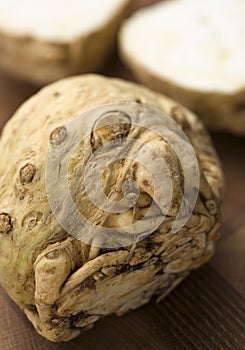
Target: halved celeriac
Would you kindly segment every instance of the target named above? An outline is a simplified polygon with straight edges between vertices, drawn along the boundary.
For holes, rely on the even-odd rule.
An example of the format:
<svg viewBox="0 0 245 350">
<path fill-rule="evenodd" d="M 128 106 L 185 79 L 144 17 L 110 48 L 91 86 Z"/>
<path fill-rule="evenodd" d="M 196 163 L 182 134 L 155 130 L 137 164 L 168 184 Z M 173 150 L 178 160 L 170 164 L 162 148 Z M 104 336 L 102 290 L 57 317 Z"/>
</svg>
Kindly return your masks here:
<svg viewBox="0 0 245 350">
<path fill-rule="evenodd" d="M 245 4 L 244 0 L 208 0 L 204 2 L 196 0 L 176 0 L 169 2 L 162 2 L 137 12 L 123 25 L 120 35 L 120 48 L 123 59 L 129 66 L 140 80 L 154 89 L 166 93 L 200 114 L 211 128 L 227 130 L 237 133 L 245 133 L 245 24 L 244 20 Z"/>
<path fill-rule="evenodd" d="M 20 78 L 41 84 L 45 84 L 63 77 L 80 72 L 88 72 L 96 70 L 102 66 L 114 42 L 119 25 L 125 14 L 130 0 L 91 0 L 87 1 L 73 0 L 69 1 L 61 0 L 37 0 L 33 1 L 29 0 L 0 0 L 0 66 Z"/>
</svg>

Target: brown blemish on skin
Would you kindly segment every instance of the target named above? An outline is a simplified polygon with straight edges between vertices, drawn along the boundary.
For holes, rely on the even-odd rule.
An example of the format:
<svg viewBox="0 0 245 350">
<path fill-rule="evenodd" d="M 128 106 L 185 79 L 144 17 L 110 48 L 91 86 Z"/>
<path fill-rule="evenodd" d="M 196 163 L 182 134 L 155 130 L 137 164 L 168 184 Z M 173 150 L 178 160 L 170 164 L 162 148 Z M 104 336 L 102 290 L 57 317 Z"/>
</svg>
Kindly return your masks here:
<svg viewBox="0 0 245 350">
<path fill-rule="evenodd" d="M 46 254 L 46 258 L 50 260 L 52 260 L 56 259 L 59 255 L 59 251 L 57 249 L 53 251 Z"/>
<path fill-rule="evenodd" d="M 13 228 L 12 220 L 10 215 L 6 213 L 1 213 L 0 216 L 0 234 L 7 234 L 11 232 Z"/>
<path fill-rule="evenodd" d="M 208 210 L 211 215 L 213 215 L 217 213 L 217 208 L 216 204 L 214 200 L 209 200 L 205 203 Z"/>
<path fill-rule="evenodd" d="M 26 276 L 22 274 L 19 273 L 17 276 L 17 279 L 20 284 L 24 284 L 26 280 Z"/>
<path fill-rule="evenodd" d="M 91 146 L 93 151 L 97 150 L 100 147 L 104 144 L 109 141 L 113 141 L 119 144 L 127 137 L 130 131 L 131 127 L 131 117 L 126 114 L 122 112 L 118 111 L 114 111 L 103 114 L 99 117 L 95 123 L 93 129 L 91 136 Z"/>
<path fill-rule="evenodd" d="M 46 273 L 49 275 L 54 275 L 56 271 L 56 267 L 52 267 L 52 268 L 46 270 Z"/>
<path fill-rule="evenodd" d="M 50 136 L 50 140 L 51 144 L 55 145 L 59 145 L 63 142 L 64 142 L 67 137 L 68 133 L 67 134 L 67 130 L 64 126 L 60 126 L 62 127 L 59 127 L 54 130 L 53 131 Z"/>
<path fill-rule="evenodd" d="M 178 106 L 174 106 L 171 110 L 170 115 L 174 120 L 178 122 L 184 131 L 186 130 L 190 130 L 190 126 L 186 119 L 186 116 L 184 111 L 182 107 Z"/>
<path fill-rule="evenodd" d="M 22 184 L 31 183 L 33 181 L 36 171 L 36 167 L 34 165 L 30 164 L 26 164 L 20 171 L 20 180 Z"/>
<path fill-rule="evenodd" d="M 149 185 L 149 184 L 148 180 L 144 180 L 143 183 L 144 185 L 148 187 Z"/>
<path fill-rule="evenodd" d="M 34 229 L 38 224 L 42 218 L 43 216 L 44 215 L 40 212 L 36 211 L 31 211 L 33 212 L 28 213 L 24 218 L 22 222 L 22 226 L 26 231 L 30 231 Z"/>
</svg>

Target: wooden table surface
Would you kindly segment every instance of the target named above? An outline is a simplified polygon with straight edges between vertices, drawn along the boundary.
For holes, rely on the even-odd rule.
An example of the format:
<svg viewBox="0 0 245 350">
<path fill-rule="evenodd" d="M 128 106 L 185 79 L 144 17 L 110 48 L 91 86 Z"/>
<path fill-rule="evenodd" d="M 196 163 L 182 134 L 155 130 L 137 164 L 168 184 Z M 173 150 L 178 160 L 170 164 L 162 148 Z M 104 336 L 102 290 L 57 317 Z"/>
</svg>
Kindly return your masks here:
<svg viewBox="0 0 245 350">
<path fill-rule="evenodd" d="M 225 222 L 221 230 L 222 236 L 215 256 L 209 263 L 193 273 L 173 292 L 164 300 L 158 304 L 153 301 L 145 307 L 127 314 L 119 318 L 114 316 L 105 318 L 96 324 L 92 330 L 85 332 L 78 338 L 68 343 L 54 344 L 47 341 L 37 334 L 26 319 L 2 289 L 0 289 L 0 350 L 126 350 L 165 350 L 200 349 L 215 350 L 222 349 L 241 350 L 245 348 L 245 222 L 245 139 L 221 133 L 212 133 L 212 138 L 223 164 L 226 181 L 226 190 L 224 210 Z M 28 97 L 37 91 L 37 88 L 15 80 L 0 72 L 0 129 L 18 106 Z M 122 77 L 133 80 L 129 72 L 115 58 L 102 73 L 109 75 Z"/>
</svg>

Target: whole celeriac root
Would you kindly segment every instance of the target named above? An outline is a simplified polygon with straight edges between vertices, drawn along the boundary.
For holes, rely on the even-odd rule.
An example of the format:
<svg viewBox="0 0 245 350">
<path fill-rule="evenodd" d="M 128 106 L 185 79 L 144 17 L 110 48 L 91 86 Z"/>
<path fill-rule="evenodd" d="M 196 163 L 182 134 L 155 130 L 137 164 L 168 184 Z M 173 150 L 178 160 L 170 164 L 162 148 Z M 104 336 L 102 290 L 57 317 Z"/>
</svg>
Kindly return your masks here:
<svg viewBox="0 0 245 350">
<path fill-rule="evenodd" d="M 210 259 L 214 252 L 220 224 L 223 181 L 220 165 L 210 139 L 201 123 L 195 115 L 175 102 L 138 85 L 120 80 L 90 75 L 65 79 L 43 89 L 22 106 L 4 128 L 0 143 L 1 160 L 0 173 L 0 282 L 12 299 L 20 306 L 39 333 L 53 342 L 67 341 L 79 335 L 82 329 L 88 329 L 103 316 L 113 313 L 119 315 L 146 304 L 155 294 L 159 301 L 184 279 L 192 269 L 199 267 Z M 67 126 L 75 117 L 95 107 L 120 102 L 129 102 L 152 106 L 168 114 L 186 133 L 195 151 L 199 166 L 200 186 L 195 207 L 188 220 L 178 233 L 171 230 L 183 197 L 183 170 L 176 154 L 166 140 L 162 139 L 149 129 L 133 127 L 127 118 L 123 124 L 116 123 L 109 127 L 90 129 L 85 119 L 81 133 L 84 138 L 71 157 L 68 174 L 70 188 L 74 201 L 82 214 L 94 224 L 114 228 L 115 232 L 129 223 L 135 222 L 145 216 L 144 224 L 157 220 L 162 211 L 154 193 L 152 181 L 145 166 L 131 159 L 115 161 L 107 168 L 102 177 L 104 192 L 108 198 L 116 201 L 121 199 L 123 179 L 132 179 L 138 184 L 139 196 L 133 208 L 121 213 L 111 213 L 100 209 L 93 204 L 81 184 L 81 176 L 91 156 L 106 142 L 112 140 L 122 144 L 130 136 L 138 141 L 151 146 L 167 163 L 172 183 L 172 198 L 166 218 L 150 235 L 134 244 L 108 248 L 94 240 L 89 244 L 69 234 L 58 222 L 50 207 L 47 196 L 45 182 L 47 158 L 50 147 L 61 147 L 66 137 Z M 165 174 L 158 174 L 162 179 L 162 189 L 164 194 Z M 146 216 L 152 203 L 154 208 L 151 217 Z M 132 154 L 134 147 L 128 149 L 128 155 Z M 68 209 L 63 202 L 65 216 Z M 93 176 L 88 182 L 93 185 Z M 175 130 L 165 130 L 174 134 Z M 57 173 L 57 186 L 60 177 Z"/>
</svg>

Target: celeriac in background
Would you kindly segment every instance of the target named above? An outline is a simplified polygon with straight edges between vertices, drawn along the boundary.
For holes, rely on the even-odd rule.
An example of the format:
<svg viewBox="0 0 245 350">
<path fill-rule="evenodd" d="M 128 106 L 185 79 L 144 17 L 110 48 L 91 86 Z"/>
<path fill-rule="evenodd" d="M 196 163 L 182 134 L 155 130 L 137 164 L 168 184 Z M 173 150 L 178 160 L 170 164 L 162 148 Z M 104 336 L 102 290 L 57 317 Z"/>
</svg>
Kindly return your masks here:
<svg viewBox="0 0 245 350">
<path fill-rule="evenodd" d="M 245 23 L 244 19 L 245 7 L 245 0 L 174 0 L 172 1 L 162 1 L 154 5 L 138 11 L 129 18 L 123 25 L 119 36 L 121 57 L 141 82 L 155 90 L 164 93 L 173 98 L 197 113 L 210 128 L 226 131 L 241 135 L 245 135 Z"/>
<path fill-rule="evenodd" d="M 119 25 L 127 12 L 130 0 L 69 0 L 0 0 L 0 67 L 15 76 L 27 81 L 42 85 L 73 74 L 97 71 L 104 65 L 114 45 Z"/>
</svg>

